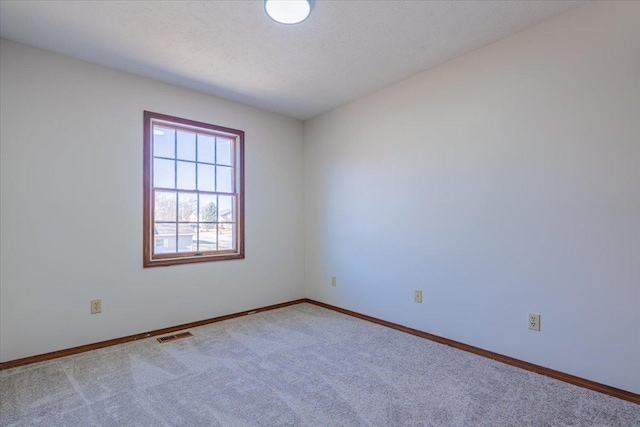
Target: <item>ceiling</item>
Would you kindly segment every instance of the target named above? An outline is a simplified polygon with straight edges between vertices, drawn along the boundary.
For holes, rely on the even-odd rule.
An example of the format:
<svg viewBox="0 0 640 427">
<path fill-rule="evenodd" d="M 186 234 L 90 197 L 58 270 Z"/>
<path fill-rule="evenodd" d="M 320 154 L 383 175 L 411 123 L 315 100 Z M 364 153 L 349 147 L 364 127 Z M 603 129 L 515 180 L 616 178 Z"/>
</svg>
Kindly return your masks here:
<svg viewBox="0 0 640 427">
<path fill-rule="evenodd" d="M 316 0 L 311 16 L 301 24 L 288 26 L 275 23 L 264 14 L 262 0 L 236 1 L 22 1 L 1 0 L 0 5 L 0 35 L 5 38 L 95 63 L 240 102 L 303 120 L 313 117 L 424 70 L 471 51 L 581 5 L 583 1 L 343 1 Z"/>
</svg>

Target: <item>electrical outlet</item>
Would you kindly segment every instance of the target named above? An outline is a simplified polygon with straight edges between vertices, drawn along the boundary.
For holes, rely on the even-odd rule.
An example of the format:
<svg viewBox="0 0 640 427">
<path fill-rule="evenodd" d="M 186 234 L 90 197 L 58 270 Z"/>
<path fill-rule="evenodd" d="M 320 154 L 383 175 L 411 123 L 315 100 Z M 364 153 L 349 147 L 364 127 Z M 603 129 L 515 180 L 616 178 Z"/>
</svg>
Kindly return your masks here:
<svg viewBox="0 0 640 427">
<path fill-rule="evenodd" d="M 337 287 L 337 280 L 336 276 L 332 276 L 331 281 L 331 285 L 335 287 L 336 285 Z"/>
<path fill-rule="evenodd" d="M 422 290 L 416 289 L 414 295 L 414 301 L 417 303 L 422 303 Z"/>
<path fill-rule="evenodd" d="M 534 330 L 536 331 L 540 331 L 540 314 L 530 313 L 528 315 L 528 329 Z"/>
<path fill-rule="evenodd" d="M 97 299 L 95 300 L 91 300 L 91 314 L 96 314 L 101 313 L 101 299 Z"/>
</svg>

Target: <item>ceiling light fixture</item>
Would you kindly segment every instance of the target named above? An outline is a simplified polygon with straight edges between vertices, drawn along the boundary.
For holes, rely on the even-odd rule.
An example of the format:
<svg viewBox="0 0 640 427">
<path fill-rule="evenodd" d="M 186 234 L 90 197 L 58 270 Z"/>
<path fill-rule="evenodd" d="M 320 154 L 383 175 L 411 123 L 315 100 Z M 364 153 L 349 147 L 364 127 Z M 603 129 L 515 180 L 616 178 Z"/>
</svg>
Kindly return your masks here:
<svg viewBox="0 0 640 427">
<path fill-rule="evenodd" d="M 265 0 L 264 5 L 265 11 L 270 18 L 277 22 L 284 24 L 296 24 L 305 20 L 310 14 L 312 6 L 312 0 Z"/>
</svg>

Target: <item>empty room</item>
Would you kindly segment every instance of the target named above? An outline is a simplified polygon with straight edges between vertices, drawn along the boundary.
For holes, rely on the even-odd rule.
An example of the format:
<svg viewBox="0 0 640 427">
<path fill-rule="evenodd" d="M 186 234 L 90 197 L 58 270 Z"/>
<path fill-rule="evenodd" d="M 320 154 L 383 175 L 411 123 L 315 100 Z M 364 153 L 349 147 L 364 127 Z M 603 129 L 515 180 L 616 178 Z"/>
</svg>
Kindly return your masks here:
<svg viewBox="0 0 640 427">
<path fill-rule="evenodd" d="M 640 426 L 640 1 L 468 1 L 370 0 L 34 1 L 0 0 L 0 426 Z"/>
</svg>

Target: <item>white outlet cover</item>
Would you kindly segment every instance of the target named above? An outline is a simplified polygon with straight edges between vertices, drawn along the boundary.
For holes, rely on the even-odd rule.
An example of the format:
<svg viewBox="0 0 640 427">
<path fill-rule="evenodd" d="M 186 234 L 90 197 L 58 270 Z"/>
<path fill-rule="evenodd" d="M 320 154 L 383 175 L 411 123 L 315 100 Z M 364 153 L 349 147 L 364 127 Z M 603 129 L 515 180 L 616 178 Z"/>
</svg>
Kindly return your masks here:
<svg viewBox="0 0 640 427">
<path fill-rule="evenodd" d="M 101 300 L 99 299 L 95 300 L 91 300 L 91 314 L 96 314 L 101 313 Z"/>
<path fill-rule="evenodd" d="M 528 316 L 528 329 L 538 331 L 540 331 L 540 314 L 533 313 L 529 313 Z"/>
<path fill-rule="evenodd" d="M 417 290 L 416 288 L 414 295 L 414 301 L 417 303 L 422 303 L 422 290 Z"/>
</svg>

